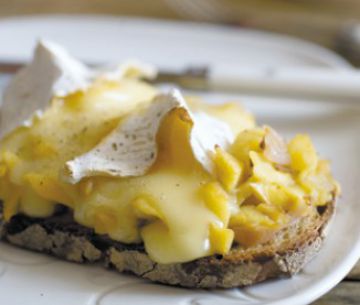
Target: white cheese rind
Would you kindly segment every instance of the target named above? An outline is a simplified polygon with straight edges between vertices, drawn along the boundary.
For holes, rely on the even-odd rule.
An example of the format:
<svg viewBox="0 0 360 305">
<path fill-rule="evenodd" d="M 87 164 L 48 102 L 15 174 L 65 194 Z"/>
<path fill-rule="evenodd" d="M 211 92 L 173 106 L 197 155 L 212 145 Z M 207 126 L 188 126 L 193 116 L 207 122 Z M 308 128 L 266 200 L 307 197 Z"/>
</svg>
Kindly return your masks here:
<svg viewBox="0 0 360 305">
<path fill-rule="evenodd" d="M 19 126 L 31 126 L 33 114 L 39 115 L 48 106 L 51 99 L 55 97 L 64 97 L 77 91 L 85 90 L 92 84 L 95 79 L 103 79 L 113 81 L 126 77 L 139 78 L 137 77 L 152 78 L 156 76 L 156 69 L 150 65 L 146 65 L 133 61 L 127 62 L 121 65 L 111 68 L 92 69 L 88 67 L 69 55 L 65 49 L 54 43 L 47 41 L 40 41 L 35 50 L 32 62 L 20 70 L 14 77 L 5 91 L 0 116 L 0 137 L 2 137 L 14 129 Z"/>
<path fill-rule="evenodd" d="M 156 134 L 162 119 L 170 110 L 181 106 L 179 100 L 170 95 L 158 95 L 148 108 L 129 116 L 119 124 L 119 126 L 100 142 L 97 146 L 87 153 L 74 159 L 66 163 L 67 170 L 71 182 L 76 183 L 84 177 L 98 175 L 105 175 L 125 177 L 128 176 L 138 176 L 144 174 L 155 161 L 157 155 Z"/>
<path fill-rule="evenodd" d="M 79 62 L 73 59 L 60 47 L 52 43 L 40 41 L 37 45 L 32 62 L 28 65 L 20 70 L 14 77 L 5 91 L 1 111 L 0 135 L 1 137 L 20 125 L 28 126 L 31 122 L 31 118 L 35 112 L 38 114 L 49 105 L 49 102 L 53 96 L 64 96 L 78 90 L 85 89 L 88 85 L 92 75 L 91 71 Z"/>
<path fill-rule="evenodd" d="M 206 170 L 212 173 L 212 163 L 210 153 L 218 145 L 224 148 L 232 142 L 233 136 L 229 126 L 227 124 L 217 120 L 205 114 L 192 114 L 188 108 L 185 101 L 178 90 L 172 90 L 171 93 L 158 95 L 147 109 L 143 110 L 139 113 L 131 114 L 120 123 L 108 136 L 89 152 L 66 163 L 66 174 L 69 182 L 76 183 L 85 177 L 99 175 L 123 177 L 132 176 L 137 176 L 145 174 L 156 160 L 158 150 L 157 147 L 156 136 L 161 122 L 164 116 L 172 110 L 176 108 L 182 108 L 186 110 L 193 123 L 189 141 L 195 157 L 203 166 Z"/>
</svg>

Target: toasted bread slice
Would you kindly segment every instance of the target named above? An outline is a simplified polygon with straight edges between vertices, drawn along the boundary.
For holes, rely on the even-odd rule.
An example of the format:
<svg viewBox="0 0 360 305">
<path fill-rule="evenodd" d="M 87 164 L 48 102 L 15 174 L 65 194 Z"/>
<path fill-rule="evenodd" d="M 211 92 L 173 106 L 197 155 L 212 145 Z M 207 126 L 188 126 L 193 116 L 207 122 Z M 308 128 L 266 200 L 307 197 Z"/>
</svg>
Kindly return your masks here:
<svg viewBox="0 0 360 305">
<path fill-rule="evenodd" d="M 107 236 L 95 234 L 93 230 L 77 224 L 73 219 L 70 210 L 64 207 L 59 208 L 54 216 L 47 218 L 33 218 L 23 215 L 14 216 L 9 222 L 1 224 L 0 231 L 4 240 L 21 247 L 50 254 L 70 261 L 82 263 L 87 262 L 103 262 L 105 266 L 124 272 L 131 273 L 150 280 L 167 284 L 195 288 L 228 288 L 249 285 L 271 278 L 296 274 L 320 250 L 324 237 L 324 230 L 334 211 L 335 200 L 320 208 L 312 217 L 306 217 L 296 220 L 289 226 L 276 234 L 275 238 L 270 242 L 253 247 L 245 248 L 234 246 L 230 253 L 224 256 L 211 256 L 184 263 L 168 264 L 158 264 L 151 260 L 141 244 L 126 244 L 111 240 Z"/>
</svg>

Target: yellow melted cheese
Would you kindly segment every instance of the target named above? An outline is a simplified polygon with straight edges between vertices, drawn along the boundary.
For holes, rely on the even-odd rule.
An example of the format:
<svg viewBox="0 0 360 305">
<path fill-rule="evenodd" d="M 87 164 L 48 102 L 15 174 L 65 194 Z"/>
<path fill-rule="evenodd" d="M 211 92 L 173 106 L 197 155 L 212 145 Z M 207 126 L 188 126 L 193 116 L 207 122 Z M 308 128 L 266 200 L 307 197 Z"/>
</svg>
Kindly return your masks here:
<svg viewBox="0 0 360 305">
<path fill-rule="evenodd" d="M 189 143 L 189 135 L 192 123 L 181 108 L 172 112 L 163 121 L 158 134 L 159 155 L 156 162 L 147 174 L 143 176 L 127 178 L 113 178 L 99 177 L 87 178 L 75 185 L 66 182 L 63 176 L 65 162 L 88 151 L 93 147 L 119 123 L 121 119 L 139 106 L 148 103 L 157 91 L 153 88 L 140 82 L 123 80 L 119 83 L 99 82 L 85 93 L 77 93 L 62 99 L 54 99 L 49 107 L 40 119 L 35 119 L 31 128 L 20 127 L 5 138 L 1 144 L 1 163 L 7 170 L 0 182 L 0 197 L 5 200 L 4 215 L 7 220 L 19 212 L 36 217 L 45 217 L 52 214 L 57 203 L 63 204 L 73 209 L 75 221 L 92 228 L 99 234 L 108 234 L 112 239 L 128 243 L 137 243 L 143 241 L 150 256 L 157 262 L 167 263 L 187 261 L 221 251 L 227 251 L 233 239 L 226 228 L 228 220 L 220 219 L 207 205 L 201 190 L 206 183 L 213 180 L 194 158 Z M 209 234 L 210 224 L 217 229 L 218 243 L 226 243 L 226 248 L 216 245 L 212 247 Z M 227 208 L 226 201 L 223 209 Z"/>
<path fill-rule="evenodd" d="M 169 113 L 162 122 L 157 137 L 159 153 L 156 162 L 144 176 L 121 178 L 95 176 L 84 179 L 76 184 L 70 184 L 63 177 L 64 163 L 90 150 L 115 128 L 124 117 L 139 107 L 147 104 L 157 92 L 153 87 L 135 80 L 123 80 L 119 82 L 98 81 L 84 93 L 77 93 L 62 99 L 53 99 L 41 118 L 36 118 L 30 128 L 20 127 L 7 136 L 0 142 L 0 197 L 4 202 L 4 216 L 6 220 L 19 213 L 35 217 L 46 217 L 52 214 L 56 205 L 60 203 L 72 209 L 76 222 L 94 229 L 96 233 L 109 235 L 112 239 L 127 243 L 144 243 L 147 252 L 154 261 L 161 263 L 185 262 L 215 253 L 226 254 L 231 247 L 234 239 L 242 245 L 247 246 L 268 240 L 276 230 L 280 229 L 295 217 L 301 217 L 311 212 L 309 207 L 325 204 L 330 199 L 336 185 L 325 162 L 318 159 L 310 140 L 305 136 L 296 137 L 287 145 L 292 162 L 282 171 L 263 154 L 264 129 L 251 129 L 254 125 L 253 117 L 234 104 L 217 107 L 202 104 L 195 100 L 189 103 L 192 108 L 204 111 L 227 122 L 238 135 L 229 152 L 217 148 L 213 158 L 216 175 L 209 175 L 194 158 L 189 142 L 189 136 L 192 124 L 183 109 L 176 109 Z"/>
</svg>

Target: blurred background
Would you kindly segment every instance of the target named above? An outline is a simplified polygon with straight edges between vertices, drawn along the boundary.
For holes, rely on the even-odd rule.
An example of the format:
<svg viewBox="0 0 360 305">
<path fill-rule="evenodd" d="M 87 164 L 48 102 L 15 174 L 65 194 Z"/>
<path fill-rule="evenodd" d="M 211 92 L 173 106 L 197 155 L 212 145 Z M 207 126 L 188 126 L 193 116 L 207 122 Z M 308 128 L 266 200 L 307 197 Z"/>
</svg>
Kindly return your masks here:
<svg viewBox="0 0 360 305">
<path fill-rule="evenodd" d="M 360 19 L 360 0 L 241 0 L 144 0 L 140 1 L 124 0 L 0 0 L 0 17 L 36 14 L 106 14 L 128 16 L 138 16 L 165 19 L 192 20 L 235 25 L 240 27 L 253 28 L 288 34 L 312 41 L 337 51 L 354 63 L 358 65 L 360 61 L 357 54 L 360 47 L 360 31 L 354 26 Z"/>
</svg>

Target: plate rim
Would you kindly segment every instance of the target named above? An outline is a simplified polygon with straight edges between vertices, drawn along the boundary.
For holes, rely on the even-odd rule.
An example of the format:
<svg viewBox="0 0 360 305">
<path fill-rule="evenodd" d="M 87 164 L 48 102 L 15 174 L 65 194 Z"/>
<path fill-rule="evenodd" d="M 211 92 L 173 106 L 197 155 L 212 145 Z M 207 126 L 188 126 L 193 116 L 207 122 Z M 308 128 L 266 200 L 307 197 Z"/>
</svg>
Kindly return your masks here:
<svg viewBox="0 0 360 305">
<path fill-rule="evenodd" d="M 235 32 L 245 35 L 261 37 L 266 36 L 273 42 L 274 41 L 279 45 L 286 40 L 286 49 L 292 49 L 301 55 L 311 56 L 326 66 L 338 69 L 345 69 L 353 67 L 345 58 L 335 52 L 320 45 L 304 39 L 288 35 L 255 29 L 237 27 L 229 24 L 218 24 L 185 20 L 178 20 L 160 19 L 145 17 L 146 18 L 139 17 L 107 15 L 103 14 L 35 14 L 33 15 L 12 16 L 0 18 L 0 26 L 6 26 L 10 23 L 23 22 L 21 23 L 30 22 L 43 21 L 52 20 L 65 20 L 69 19 L 82 22 L 92 20 L 103 22 L 130 22 L 140 24 L 147 24 L 153 26 L 165 25 L 180 28 L 185 28 L 189 29 L 195 26 L 204 31 L 214 30 L 220 32 L 236 34 Z M 11 58 L 4 58 L 4 60 L 10 60 Z M 292 48 L 288 47 L 292 44 Z"/>
</svg>

